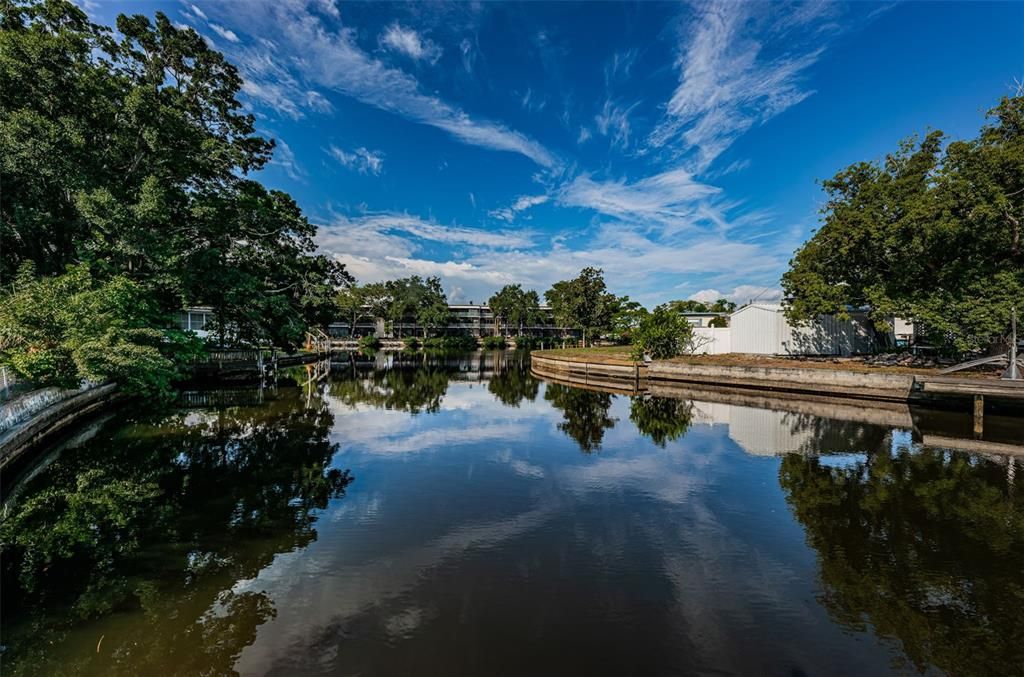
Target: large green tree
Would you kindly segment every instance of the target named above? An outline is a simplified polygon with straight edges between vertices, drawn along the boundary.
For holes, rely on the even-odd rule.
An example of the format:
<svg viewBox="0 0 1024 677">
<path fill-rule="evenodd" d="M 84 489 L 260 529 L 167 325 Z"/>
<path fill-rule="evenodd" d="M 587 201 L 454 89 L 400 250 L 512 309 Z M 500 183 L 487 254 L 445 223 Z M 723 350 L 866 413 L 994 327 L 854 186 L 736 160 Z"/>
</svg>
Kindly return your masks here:
<svg viewBox="0 0 1024 677">
<path fill-rule="evenodd" d="M 0 5 L 0 221 L 0 284 L 9 285 L 22 262 L 31 261 L 39 275 L 57 275 L 69 265 L 84 263 L 99 281 L 121 274 L 141 286 L 165 316 L 191 303 L 216 307 L 221 325 L 234 327 L 224 338 L 295 345 L 309 324 L 320 324 L 330 315 L 334 286 L 348 277 L 340 264 L 314 253 L 313 228 L 287 194 L 267 190 L 245 176 L 266 165 L 275 144 L 255 133 L 253 119 L 236 99 L 243 83 L 236 69 L 191 29 L 177 27 L 165 16 L 118 16 L 116 31 L 91 23 L 83 12 L 65 0 L 1 0 Z"/>
<path fill-rule="evenodd" d="M 944 144 L 942 132 L 930 132 L 922 141 L 907 140 L 883 162 L 858 162 L 823 183 L 827 195 L 819 231 L 797 251 L 782 281 L 787 299 L 787 314 L 795 321 L 805 321 L 822 312 L 845 316 L 851 307 L 869 307 L 873 319 L 884 326 L 894 315 L 916 321 L 934 343 L 958 352 L 983 348 L 1007 334 L 1012 305 L 1024 310 L 1024 243 L 1020 242 L 1024 220 L 1024 96 L 1005 97 L 988 115 L 989 120 L 976 138 Z"/>
<path fill-rule="evenodd" d="M 618 298 L 607 291 L 602 269 L 587 267 L 574 279 L 556 282 L 544 295 L 552 309 L 557 322 L 561 325 L 582 330 L 584 346 L 590 336 L 591 341 L 602 332 L 610 329 L 612 318 L 618 304 Z"/>
<path fill-rule="evenodd" d="M 643 305 L 636 301 L 631 300 L 628 296 L 621 296 L 617 301 L 611 320 L 610 337 L 619 344 L 627 344 L 631 342 L 633 335 L 649 312 Z"/>
<path fill-rule="evenodd" d="M 536 291 L 530 290 L 524 291 L 519 283 L 514 285 L 506 285 L 499 291 L 490 297 L 488 304 L 494 316 L 495 326 L 495 334 L 501 333 L 500 326 L 503 325 L 507 328 L 511 326 L 516 327 L 517 335 L 522 335 L 524 326 L 535 323 L 539 318 L 540 299 Z"/>
</svg>

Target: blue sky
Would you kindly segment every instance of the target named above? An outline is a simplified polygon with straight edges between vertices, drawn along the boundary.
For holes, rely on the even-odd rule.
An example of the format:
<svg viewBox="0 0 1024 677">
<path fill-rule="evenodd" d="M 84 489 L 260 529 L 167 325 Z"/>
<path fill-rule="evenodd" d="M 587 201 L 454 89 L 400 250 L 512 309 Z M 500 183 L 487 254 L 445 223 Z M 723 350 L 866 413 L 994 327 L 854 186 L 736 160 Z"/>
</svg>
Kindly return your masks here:
<svg viewBox="0 0 1024 677">
<path fill-rule="evenodd" d="M 778 281 L 794 249 L 811 234 L 823 196 L 817 182 L 854 161 L 881 157 L 906 136 L 938 127 L 954 138 L 974 135 L 986 110 L 1024 78 L 1024 3 L 629 3 L 424 4 L 338 3 L 328 0 L 111 3 L 81 0 L 94 18 L 110 25 L 118 12 L 166 13 L 176 22 L 193 27 L 238 66 L 246 82 L 243 97 L 261 132 L 278 140 L 278 151 L 260 180 L 293 194 L 320 231 L 319 244 L 365 282 L 409 275 L 439 275 L 451 300 L 481 302 L 504 284 L 518 282 L 540 291 L 590 265 L 604 268 L 611 290 L 652 305 L 674 298 L 778 298 Z"/>
</svg>

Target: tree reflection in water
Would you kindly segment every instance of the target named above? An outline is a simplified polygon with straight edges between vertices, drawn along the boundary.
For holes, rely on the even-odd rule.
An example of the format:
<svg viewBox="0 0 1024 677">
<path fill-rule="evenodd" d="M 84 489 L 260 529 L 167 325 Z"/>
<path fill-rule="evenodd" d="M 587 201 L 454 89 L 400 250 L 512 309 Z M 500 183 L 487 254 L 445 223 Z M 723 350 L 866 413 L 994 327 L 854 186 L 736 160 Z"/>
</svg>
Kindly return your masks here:
<svg viewBox="0 0 1024 677">
<path fill-rule="evenodd" d="M 536 400 L 540 386 L 540 381 L 530 373 L 525 355 L 520 353 L 510 360 L 500 364 L 500 370 L 495 373 L 488 383 L 488 390 L 503 404 L 514 407 L 519 407 L 524 400 L 532 402 Z"/>
<path fill-rule="evenodd" d="M 822 458 L 790 454 L 781 461 L 780 482 L 795 515 L 804 528 L 810 545 L 817 551 L 823 592 L 820 600 L 835 620 L 856 631 L 872 630 L 880 637 L 898 642 L 911 666 L 922 672 L 932 667 L 956 675 L 1020 675 L 1024 664 L 1024 585 L 1019 564 L 1024 558 L 1024 473 L 1015 474 L 1012 458 L 1007 465 L 958 452 L 900 447 L 895 451 L 869 454 L 865 461 L 836 468 Z"/>
<path fill-rule="evenodd" d="M 234 583 L 253 577 L 278 554 L 304 547 L 316 538 L 317 511 L 344 494 L 352 478 L 348 471 L 327 468 L 336 447 L 327 438 L 334 419 L 320 396 L 307 401 L 294 387 L 260 406 L 177 413 L 128 425 L 117 417 L 83 447 L 70 449 L 25 484 L 9 503 L 0 530 L 3 554 L 5 674 L 232 674 L 232 666 L 240 651 L 254 640 L 257 627 L 275 614 L 272 603 L 263 592 L 235 592 Z M 89 622 L 96 636 L 80 631 Z"/>
<path fill-rule="evenodd" d="M 562 412 L 563 420 L 557 427 L 576 442 L 584 452 L 590 453 L 600 448 L 606 430 L 612 428 L 618 420 L 608 416 L 612 401 L 612 394 L 568 386 L 552 382 L 547 384 L 544 397 L 554 407 Z"/>
<path fill-rule="evenodd" d="M 368 404 L 374 407 L 404 411 L 414 414 L 437 412 L 448 386 L 450 370 L 423 365 L 412 368 L 394 368 L 370 371 L 346 380 L 332 380 L 328 385 L 330 395 L 346 405 Z"/>
<path fill-rule="evenodd" d="M 673 398 L 645 395 L 631 396 L 630 419 L 641 433 L 651 438 L 656 445 L 664 448 L 666 443 L 680 438 L 690 429 L 694 406 L 692 401 Z"/>
</svg>

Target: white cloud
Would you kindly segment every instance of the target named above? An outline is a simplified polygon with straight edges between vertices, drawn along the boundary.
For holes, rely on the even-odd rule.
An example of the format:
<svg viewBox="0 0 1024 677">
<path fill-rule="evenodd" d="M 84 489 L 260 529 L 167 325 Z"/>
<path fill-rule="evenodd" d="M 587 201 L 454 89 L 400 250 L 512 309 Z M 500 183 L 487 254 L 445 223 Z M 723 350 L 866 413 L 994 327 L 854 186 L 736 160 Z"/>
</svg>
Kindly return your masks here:
<svg viewBox="0 0 1024 677">
<path fill-rule="evenodd" d="M 190 7 L 193 13 L 197 16 L 204 20 L 207 20 L 207 15 L 198 7 L 194 4 L 191 4 Z"/>
<path fill-rule="evenodd" d="M 674 169 L 630 183 L 624 180 L 596 182 L 587 174 L 580 175 L 562 188 L 558 195 L 558 200 L 561 205 L 584 207 L 632 223 L 658 224 L 674 232 L 692 225 L 696 221 L 698 201 L 717 195 L 720 189 L 696 181 L 690 173 L 682 169 Z"/>
<path fill-rule="evenodd" d="M 724 298 L 741 304 L 756 300 L 760 302 L 777 302 L 782 299 L 783 293 L 781 289 L 770 285 L 766 287 L 759 287 L 755 285 L 738 285 L 730 292 L 725 292 L 714 289 L 704 289 L 690 295 L 690 299 L 706 303 L 713 302 L 719 299 Z"/>
<path fill-rule="evenodd" d="M 300 0 L 281 0 L 277 2 L 248 4 L 245 12 L 230 11 L 227 5 L 216 7 L 218 12 L 228 13 L 233 22 L 244 24 L 246 33 L 253 35 L 274 34 L 278 42 L 251 48 L 250 53 L 230 54 L 235 62 L 256 60 L 266 72 L 269 61 L 281 70 L 287 69 L 292 80 L 312 83 L 319 87 L 331 89 L 369 105 L 388 111 L 412 121 L 441 129 L 466 144 L 494 150 L 517 153 L 546 168 L 553 169 L 560 166 L 560 160 L 540 143 L 498 122 L 476 119 L 460 108 L 434 95 L 422 93 L 418 80 L 400 69 L 389 66 L 368 54 L 358 46 L 354 29 L 347 27 L 335 29 L 328 26 Z"/>
<path fill-rule="evenodd" d="M 209 25 L 211 29 L 221 37 L 233 43 L 238 43 L 240 40 L 234 32 L 216 23 L 210 22 Z"/>
<path fill-rule="evenodd" d="M 407 214 L 397 213 L 372 213 L 354 217 L 336 216 L 330 224 L 318 226 L 317 242 L 321 250 L 332 255 L 347 266 L 361 281 L 370 282 L 416 274 L 485 280 L 489 283 L 509 276 L 494 270 L 485 271 L 472 263 L 438 262 L 415 258 L 414 254 L 426 243 L 436 243 L 484 250 L 495 256 L 509 250 L 531 248 L 533 243 L 529 235 L 521 232 L 488 231 L 455 225 L 445 226 Z"/>
<path fill-rule="evenodd" d="M 609 137 L 613 146 L 617 146 L 624 149 L 629 146 L 631 131 L 629 116 L 632 111 L 638 104 L 634 104 L 628 108 L 624 108 L 614 103 L 609 99 L 604 102 L 601 112 L 595 116 L 595 125 L 598 132 L 603 136 Z"/>
<path fill-rule="evenodd" d="M 585 127 L 581 127 L 577 139 L 577 144 L 583 144 L 591 138 L 592 134 L 589 128 Z"/>
<path fill-rule="evenodd" d="M 380 151 L 371 151 L 363 147 L 348 152 L 331 144 L 325 151 L 341 164 L 346 167 L 357 171 L 362 174 L 371 174 L 378 176 L 382 173 L 384 154 Z"/>
<path fill-rule="evenodd" d="M 394 22 L 381 34 L 379 41 L 382 47 L 399 52 L 416 61 L 427 61 L 433 65 L 441 58 L 442 50 L 437 44 L 430 40 L 421 37 L 418 32 L 410 28 L 404 27 Z"/>
<path fill-rule="evenodd" d="M 475 59 L 472 49 L 472 44 L 467 37 L 460 42 L 460 50 L 463 67 L 467 73 L 471 73 L 473 69 L 473 63 Z"/>
<path fill-rule="evenodd" d="M 321 250 L 343 262 L 360 281 L 378 281 L 416 274 L 441 276 L 452 301 L 484 299 L 505 284 L 520 283 L 543 294 L 553 282 L 575 276 L 584 266 L 602 267 L 612 290 L 652 305 L 669 300 L 670 290 L 688 276 L 699 275 L 737 285 L 744 279 L 769 278 L 783 265 L 789 252 L 785 247 L 732 240 L 719 233 L 690 233 L 679 239 L 654 238 L 624 224 L 605 225 L 576 250 L 556 239 L 542 250 L 521 232 L 492 232 L 458 226 L 444 226 L 406 214 L 369 214 L 356 217 L 337 216 L 330 225 L 320 226 L 318 240 Z M 434 259 L 430 243 L 467 247 L 458 256 L 446 255 Z M 667 290 L 652 293 L 651 288 Z"/>
<path fill-rule="evenodd" d="M 814 34 L 810 29 L 829 9 L 823 3 L 792 13 L 767 26 L 756 14 L 755 5 L 718 0 L 701 6 L 682 37 L 678 65 L 680 69 L 679 83 L 667 105 L 666 115 L 649 136 L 648 144 L 659 148 L 681 140 L 677 154 L 694 149 L 693 168 L 703 170 L 738 137 L 754 125 L 764 123 L 814 93 L 803 87 L 803 73 L 820 58 L 824 48 L 803 45 L 797 36 L 804 33 Z M 772 41 L 779 56 L 767 56 L 766 41 Z M 758 28 L 762 35 L 754 35 Z"/>
<path fill-rule="evenodd" d="M 269 164 L 275 166 L 281 167 L 290 178 L 296 181 L 304 181 L 306 177 L 306 173 L 303 168 L 299 165 L 293 152 L 287 143 L 282 139 L 275 139 L 275 149 L 274 154 Z"/>
<path fill-rule="evenodd" d="M 285 67 L 282 61 L 274 56 L 278 46 L 271 41 L 264 39 L 259 47 L 243 47 L 234 52 L 233 61 L 239 68 L 243 77 L 242 90 L 250 100 L 289 118 L 300 119 L 309 111 L 327 113 L 333 110 L 330 102 L 320 93 L 304 85 Z"/>
<path fill-rule="evenodd" d="M 490 216 L 510 222 L 513 221 L 517 214 L 532 207 L 548 202 L 550 198 L 548 195 L 540 195 L 532 196 L 524 195 L 519 197 L 511 206 L 505 208 L 501 208 L 488 212 Z"/>
<path fill-rule="evenodd" d="M 546 107 L 547 103 L 546 99 L 537 95 L 532 88 L 527 88 L 526 92 L 521 98 L 520 103 L 522 108 L 530 112 L 540 112 Z"/>
</svg>

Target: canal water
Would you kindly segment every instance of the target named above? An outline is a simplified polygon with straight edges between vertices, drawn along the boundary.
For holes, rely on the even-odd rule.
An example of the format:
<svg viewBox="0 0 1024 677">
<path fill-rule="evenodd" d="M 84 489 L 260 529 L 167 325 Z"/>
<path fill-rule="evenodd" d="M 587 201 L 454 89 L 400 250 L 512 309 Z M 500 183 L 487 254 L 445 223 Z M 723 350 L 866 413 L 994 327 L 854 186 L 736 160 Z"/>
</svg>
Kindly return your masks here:
<svg viewBox="0 0 1024 677">
<path fill-rule="evenodd" d="M 125 409 L 95 421 L 4 480 L 2 675 L 874 675 L 891 674 L 1020 675 L 1024 669 L 1024 464 L 1009 453 L 1024 446 L 1021 419 L 995 420 L 1008 436 L 988 453 L 958 449 L 957 415 L 704 394 L 699 398 L 619 395 L 540 381 L 529 374 L 527 359 L 512 352 L 463 356 L 336 356 L 334 365 L 295 371 L 272 388 L 185 392 L 180 408 L 156 413 Z M 929 435 L 951 446 L 927 446 Z"/>
</svg>

